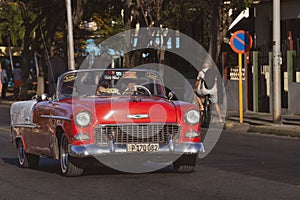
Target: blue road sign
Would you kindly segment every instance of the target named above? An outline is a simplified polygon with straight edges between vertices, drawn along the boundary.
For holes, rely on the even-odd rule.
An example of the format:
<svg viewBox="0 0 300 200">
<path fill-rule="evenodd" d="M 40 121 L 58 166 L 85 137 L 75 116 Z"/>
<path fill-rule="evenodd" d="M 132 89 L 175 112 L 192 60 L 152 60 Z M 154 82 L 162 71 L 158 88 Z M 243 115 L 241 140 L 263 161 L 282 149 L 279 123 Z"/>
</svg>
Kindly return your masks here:
<svg viewBox="0 0 300 200">
<path fill-rule="evenodd" d="M 237 53 L 244 53 L 250 50 L 252 46 L 253 40 L 251 35 L 247 32 L 243 30 L 239 30 L 239 31 L 234 32 L 230 39 L 230 45 L 233 51 Z"/>
</svg>

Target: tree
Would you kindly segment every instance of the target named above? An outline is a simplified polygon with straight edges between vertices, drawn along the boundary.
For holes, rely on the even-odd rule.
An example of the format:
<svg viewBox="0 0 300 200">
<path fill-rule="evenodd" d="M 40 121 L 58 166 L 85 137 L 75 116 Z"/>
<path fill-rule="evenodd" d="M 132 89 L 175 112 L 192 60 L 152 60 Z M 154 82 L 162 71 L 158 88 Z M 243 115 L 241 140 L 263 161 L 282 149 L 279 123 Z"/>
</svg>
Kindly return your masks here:
<svg viewBox="0 0 300 200">
<path fill-rule="evenodd" d="M 155 0 L 157 1 L 149 0 L 138 0 L 134 1 L 130 0 L 126 0 L 124 7 L 124 15 L 123 19 L 124 19 L 125 30 L 129 30 L 133 29 L 149 27 L 158 27 L 160 26 L 159 22 L 161 18 L 161 14 L 160 11 L 163 4 L 163 0 Z M 125 35 L 125 49 L 129 50 L 134 48 L 132 46 L 130 38 L 134 37 L 138 38 L 136 46 L 138 48 L 147 46 L 150 42 L 149 35 L 153 35 L 153 33 L 148 33 L 152 31 L 151 29 L 145 30 L 147 29 L 142 29 L 142 31 L 138 31 L 138 36 L 134 35 L 136 33 L 131 33 L 126 31 L 127 35 Z M 127 52 L 125 55 L 125 67 L 133 67 L 141 64 L 142 58 L 142 54 L 144 50 L 140 50 L 136 50 L 132 52 Z M 159 60 L 161 63 L 163 59 L 157 58 L 157 54 L 152 52 L 151 53 L 152 57 L 151 60 Z M 161 53 L 161 58 L 164 56 Z"/>
<path fill-rule="evenodd" d="M 42 1 L 34 0 L 25 0 L 9 1 L 1 1 L 1 21 L 7 22 L 1 24 L 0 29 L 8 30 L 10 31 L 1 31 L 1 36 L 6 35 L 10 36 L 10 41 L 15 45 L 17 41 L 21 41 L 21 46 L 23 47 L 22 56 L 22 79 L 23 85 L 21 93 L 23 98 L 27 98 L 28 83 L 29 71 L 29 66 L 35 52 L 46 55 L 49 59 L 50 48 L 64 49 L 64 55 L 66 51 L 65 43 L 66 45 L 66 30 L 65 9 L 65 5 L 64 1 L 56 0 L 46 0 Z M 78 24 L 81 20 L 83 12 L 82 9 L 87 0 L 76 0 L 73 6 L 73 23 Z"/>
<path fill-rule="evenodd" d="M 138 27 L 161 27 L 174 29 L 191 36 L 204 46 L 209 52 L 214 60 L 218 62 L 222 44 L 232 18 L 228 14 L 228 10 L 233 8 L 233 12 L 238 12 L 249 5 L 250 0 L 241 0 L 233 1 L 229 4 L 225 4 L 222 0 L 123 0 L 72 0 L 73 24 L 75 35 L 79 41 L 82 37 L 84 40 L 93 35 L 99 43 L 106 38 L 121 31 L 135 29 Z M 0 3 L 1 8 L 0 25 L 0 40 L 3 39 L 14 45 L 20 43 L 23 48 L 22 56 L 23 58 L 23 81 L 28 81 L 28 65 L 35 51 L 47 55 L 41 57 L 48 57 L 51 48 L 62 49 L 65 56 L 66 54 L 66 25 L 65 2 L 60 0 L 5 0 Z M 139 51 L 130 52 L 125 55 L 126 67 L 132 67 L 141 63 L 143 49 Z M 85 21 L 93 21 L 97 23 L 98 30 L 85 32 L 80 28 L 80 24 Z M 161 63 L 164 62 L 164 53 L 160 54 L 156 52 L 152 53 L 153 59 Z M 147 45 L 151 41 L 143 40 L 143 38 L 138 40 L 138 46 L 142 47 Z M 125 41 L 131 41 L 127 38 L 133 36 L 126 35 Z M 129 42 L 126 47 L 132 49 Z M 26 95 L 26 86 L 22 92 Z M 123 9 L 123 15 L 120 14 Z M 123 16 L 123 22 L 120 20 Z"/>
<path fill-rule="evenodd" d="M 77 41 L 81 40 L 85 40 L 92 37 L 96 43 L 99 43 L 111 36 L 116 34 L 124 30 L 124 27 L 121 18 L 122 3 L 118 0 L 89 0 L 82 9 L 83 9 L 83 13 L 81 22 L 75 26 L 75 32 L 74 36 Z"/>
<path fill-rule="evenodd" d="M 208 52 L 211 56 L 214 61 L 218 64 L 219 60 L 219 56 L 221 52 L 221 48 L 227 33 L 228 33 L 229 27 L 232 20 L 232 16 L 235 16 L 235 13 L 238 13 L 247 7 L 251 6 L 250 4 L 251 0 L 238 0 L 234 1 L 212 0 L 178 0 L 180 1 L 165 0 L 164 3 L 165 4 L 162 12 L 164 21 L 160 22 L 168 27 L 172 28 L 186 34 L 190 36 L 199 42 Z M 196 34 L 195 29 L 190 26 L 191 24 L 194 26 L 201 26 L 197 30 L 200 34 Z M 230 8 L 233 13 L 230 17 L 229 12 Z"/>
<path fill-rule="evenodd" d="M 235 16 L 237 12 L 238 13 L 245 9 L 247 7 L 251 6 L 250 2 L 253 2 L 250 0 L 240 0 L 232 1 L 228 4 L 223 3 L 226 1 L 214 0 L 206 0 L 206 2 L 208 6 L 210 12 L 208 12 L 208 29 L 210 38 L 209 49 L 208 51 L 211 56 L 215 62 L 216 63 L 218 64 L 220 59 L 219 58 L 221 51 L 221 47 L 224 42 L 224 39 L 229 30 L 229 27 L 232 21 L 232 16 Z M 229 10 L 232 10 L 233 14 L 229 16 Z"/>
<path fill-rule="evenodd" d="M 18 46 L 18 42 L 20 37 L 21 39 L 24 35 L 25 30 L 21 28 L 22 24 L 23 23 L 21 14 L 16 3 L 12 2 L 6 2 L 2 1 L 0 4 L 1 13 L 0 18 L 0 43 L 2 43 L 7 44 L 8 48 L 8 53 L 10 58 L 11 68 L 13 68 L 13 62 L 12 57 L 11 46 Z"/>
</svg>

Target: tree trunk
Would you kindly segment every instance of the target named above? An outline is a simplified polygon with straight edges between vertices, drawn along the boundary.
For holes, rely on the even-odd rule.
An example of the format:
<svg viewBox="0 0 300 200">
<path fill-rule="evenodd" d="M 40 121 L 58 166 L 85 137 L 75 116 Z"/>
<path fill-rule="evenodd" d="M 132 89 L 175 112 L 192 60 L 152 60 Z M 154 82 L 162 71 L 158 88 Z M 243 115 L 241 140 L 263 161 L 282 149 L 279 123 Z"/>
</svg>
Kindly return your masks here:
<svg viewBox="0 0 300 200">
<path fill-rule="evenodd" d="M 24 100 L 28 99 L 28 90 L 30 82 L 29 77 L 29 69 L 30 59 L 32 56 L 33 55 L 31 49 L 33 47 L 30 47 L 30 34 L 32 30 L 31 29 L 29 30 L 25 25 L 26 29 L 24 37 L 24 46 L 22 54 L 22 67 L 21 65 L 22 73 L 21 77 L 22 83 L 22 85 L 20 93 L 21 99 Z"/>
<path fill-rule="evenodd" d="M 211 5 L 212 13 L 210 27 L 210 40 L 209 49 L 208 53 L 210 54 L 212 59 L 213 59 L 216 63 L 218 55 L 217 54 L 218 36 L 219 29 L 218 22 L 219 18 L 218 3 L 219 0 L 211 0 Z"/>
<path fill-rule="evenodd" d="M 7 37 L 8 43 L 8 49 L 10 61 L 11 69 L 12 71 L 14 68 L 14 64 L 12 54 L 11 47 L 10 36 Z"/>
</svg>

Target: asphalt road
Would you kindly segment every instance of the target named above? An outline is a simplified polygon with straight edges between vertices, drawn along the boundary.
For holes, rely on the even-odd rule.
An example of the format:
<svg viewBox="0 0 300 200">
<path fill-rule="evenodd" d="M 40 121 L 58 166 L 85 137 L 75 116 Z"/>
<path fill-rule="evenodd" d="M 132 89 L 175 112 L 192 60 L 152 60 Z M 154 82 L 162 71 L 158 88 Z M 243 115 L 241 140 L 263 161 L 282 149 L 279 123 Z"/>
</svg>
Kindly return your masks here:
<svg viewBox="0 0 300 200">
<path fill-rule="evenodd" d="M 198 160 L 196 171 L 190 174 L 176 174 L 171 167 L 156 172 L 143 174 L 130 174 L 99 168 L 92 169 L 84 176 L 72 178 L 61 177 L 58 173 L 59 169 L 58 162 L 47 158 L 42 158 L 37 170 L 19 168 L 16 155 L 16 151 L 8 141 L 9 127 L 9 108 L 0 104 L 0 199 L 12 200 L 17 199 L 47 199 L 51 200 L 66 199 L 162 199 L 243 199 L 300 199 L 300 140 L 296 139 L 243 133 L 235 133 L 223 132 L 219 141 L 213 150 L 207 157 Z"/>
</svg>

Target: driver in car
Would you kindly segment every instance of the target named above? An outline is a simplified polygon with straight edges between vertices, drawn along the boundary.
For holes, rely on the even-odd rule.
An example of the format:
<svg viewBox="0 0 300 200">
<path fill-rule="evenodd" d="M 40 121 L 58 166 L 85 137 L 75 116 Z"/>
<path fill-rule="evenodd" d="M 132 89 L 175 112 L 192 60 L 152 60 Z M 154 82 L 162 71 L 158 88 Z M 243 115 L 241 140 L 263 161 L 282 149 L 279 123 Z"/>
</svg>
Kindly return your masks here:
<svg viewBox="0 0 300 200">
<path fill-rule="evenodd" d="M 125 85 L 125 87 L 122 91 L 124 92 L 121 94 L 130 95 L 150 95 L 151 97 L 151 91 L 150 93 L 149 89 L 142 85 L 140 85 L 140 81 L 141 82 L 137 77 L 136 72 L 133 72 L 129 71 L 125 73 L 124 72 L 123 81 Z"/>
<path fill-rule="evenodd" d="M 133 94 L 136 90 L 136 86 L 135 88 L 138 79 L 137 78 L 136 72 L 134 72 L 128 71 L 124 73 L 123 80 L 124 80 L 126 85 L 123 91 L 123 94 Z"/>
<path fill-rule="evenodd" d="M 135 85 L 137 84 L 132 80 L 131 80 L 129 81 L 128 81 L 125 90 L 124 88 L 124 92 L 132 92 L 136 91 Z"/>
</svg>

